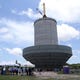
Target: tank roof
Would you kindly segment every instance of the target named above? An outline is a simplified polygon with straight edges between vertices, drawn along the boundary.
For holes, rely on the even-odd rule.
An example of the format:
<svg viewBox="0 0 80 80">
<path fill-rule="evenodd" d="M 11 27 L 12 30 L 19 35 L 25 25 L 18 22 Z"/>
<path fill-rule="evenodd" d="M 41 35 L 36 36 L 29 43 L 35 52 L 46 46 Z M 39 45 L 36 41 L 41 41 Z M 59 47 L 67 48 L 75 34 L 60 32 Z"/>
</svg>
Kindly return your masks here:
<svg viewBox="0 0 80 80">
<path fill-rule="evenodd" d="M 56 22 L 56 23 L 58 22 L 54 19 L 49 17 L 42 17 L 44 18 L 40 18 L 35 21 L 34 24 L 38 21 L 43 20 L 52 20 Z"/>
</svg>

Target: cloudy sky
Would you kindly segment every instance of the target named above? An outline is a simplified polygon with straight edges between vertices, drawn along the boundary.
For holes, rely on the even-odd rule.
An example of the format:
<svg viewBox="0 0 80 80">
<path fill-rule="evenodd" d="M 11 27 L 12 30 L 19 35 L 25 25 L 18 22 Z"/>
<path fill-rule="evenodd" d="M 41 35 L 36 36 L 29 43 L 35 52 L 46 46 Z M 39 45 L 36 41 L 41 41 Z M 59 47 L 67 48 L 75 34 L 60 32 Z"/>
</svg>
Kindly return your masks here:
<svg viewBox="0 0 80 80">
<path fill-rule="evenodd" d="M 56 19 L 57 23 L 58 39 L 59 44 L 62 45 L 67 45 L 71 47 L 72 47 L 73 56 L 69 59 L 68 63 L 72 64 L 73 63 L 80 63 L 80 0 L 0 0 L 0 63 L 3 64 L 15 62 L 17 60 L 21 63 L 26 62 L 26 61 L 22 56 L 22 52 L 23 48 L 34 45 L 34 29 L 33 24 L 35 20 L 42 17 L 38 11 L 36 11 L 36 7 L 37 8 L 42 12 L 43 12 L 42 5 L 44 1 L 46 5 L 46 14 L 48 17 L 52 17 L 52 18 Z"/>
</svg>

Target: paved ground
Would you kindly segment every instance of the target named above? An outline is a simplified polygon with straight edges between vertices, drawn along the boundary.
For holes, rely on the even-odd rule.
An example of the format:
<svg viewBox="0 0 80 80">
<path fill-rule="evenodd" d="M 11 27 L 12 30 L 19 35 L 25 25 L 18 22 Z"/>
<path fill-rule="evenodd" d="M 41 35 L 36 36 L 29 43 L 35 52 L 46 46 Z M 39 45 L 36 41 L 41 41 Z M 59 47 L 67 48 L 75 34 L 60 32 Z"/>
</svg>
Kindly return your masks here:
<svg viewBox="0 0 80 80">
<path fill-rule="evenodd" d="M 45 79 L 50 78 L 63 79 L 61 80 L 70 79 L 76 80 L 74 79 L 80 80 L 80 75 L 67 74 L 58 74 L 54 72 L 34 72 L 34 74 L 36 77 L 45 78 Z"/>
</svg>

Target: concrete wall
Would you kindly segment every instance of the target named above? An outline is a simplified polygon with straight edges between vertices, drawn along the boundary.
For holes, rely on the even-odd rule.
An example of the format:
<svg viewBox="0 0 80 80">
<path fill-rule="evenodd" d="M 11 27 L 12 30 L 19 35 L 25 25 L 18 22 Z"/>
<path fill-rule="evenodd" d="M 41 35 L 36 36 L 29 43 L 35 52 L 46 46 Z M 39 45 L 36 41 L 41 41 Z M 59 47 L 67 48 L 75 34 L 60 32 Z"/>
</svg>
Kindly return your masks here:
<svg viewBox="0 0 80 80">
<path fill-rule="evenodd" d="M 62 67 L 71 56 L 72 54 L 72 49 L 70 47 L 61 45 L 40 45 L 36 46 L 32 46 L 27 48 L 24 48 L 23 53 L 23 57 L 32 63 L 36 65 L 37 68 L 57 68 Z"/>
<path fill-rule="evenodd" d="M 34 27 L 35 39 L 34 37 L 35 41 L 34 40 L 36 46 L 37 45 L 49 45 L 47 44 L 52 45 L 54 45 L 52 44 L 57 45 L 58 44 L 57 31 L 57 29 L 56 24 L 57 24 L 55 20 L 51 18 L 40 18 L 42 19 L 38 19 L 36 22 L 35 20 Z"/>
</svg>

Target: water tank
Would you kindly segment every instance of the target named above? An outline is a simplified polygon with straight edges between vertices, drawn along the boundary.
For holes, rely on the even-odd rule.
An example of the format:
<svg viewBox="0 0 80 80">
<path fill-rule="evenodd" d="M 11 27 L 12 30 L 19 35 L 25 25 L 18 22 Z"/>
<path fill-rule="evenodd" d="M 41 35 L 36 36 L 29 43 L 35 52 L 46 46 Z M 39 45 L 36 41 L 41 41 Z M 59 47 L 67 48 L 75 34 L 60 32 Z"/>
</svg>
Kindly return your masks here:
<svg viewBox="0 0 80 80">
<path fill-rule="evenodd" d="M 35 21 L 34 24 L 34 30 L 35 34 L 34 37 L 34 41 L 35 45 L 57 45 L 58 43 L 57 30 L 56 24 L 57 24 L 56 20 L 51 18 L 45 17 L 46 18 L 41 18 Z"/>
</svg>

